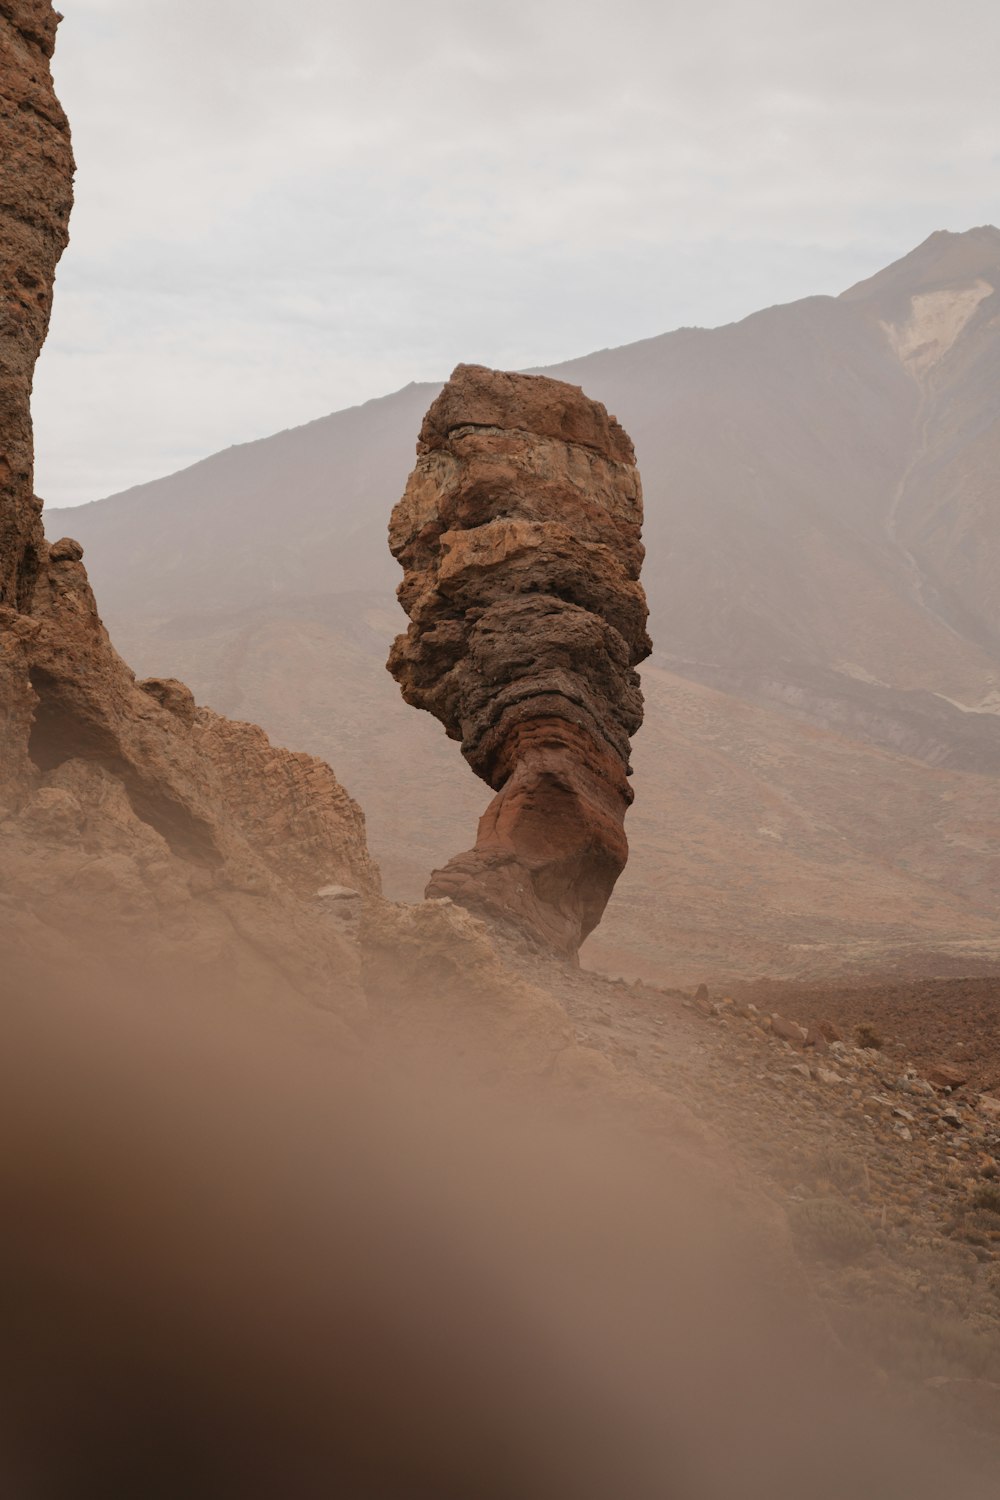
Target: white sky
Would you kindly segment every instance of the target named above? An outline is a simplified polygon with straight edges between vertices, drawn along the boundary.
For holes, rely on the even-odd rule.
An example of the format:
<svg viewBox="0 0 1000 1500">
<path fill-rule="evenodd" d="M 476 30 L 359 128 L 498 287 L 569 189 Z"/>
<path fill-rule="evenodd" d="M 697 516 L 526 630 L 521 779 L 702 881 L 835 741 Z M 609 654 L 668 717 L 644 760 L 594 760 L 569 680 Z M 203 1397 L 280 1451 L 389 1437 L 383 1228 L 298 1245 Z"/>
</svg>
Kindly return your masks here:
<svg viewBox="0 0 1000 1500">
<path fill-rule="evenodd" d="M 385 393 L 413 379 L 442 379 L 461 358 L 510 368 L 552 362 L 689 324 L 721 324 L 778 301 L 839 290 L 910 249 L 936 228 L 962 229 L 1000 219 L 1000 5 L 994 0 L 615 0 L 63 0 L 55 80 L 72 122 L 79 169 L 71 244 L 60 268 L 52 330 L 36 376 L 37 490 L 51 504 L 75 504 L 172 471 L 208 453 Z"/>
</svg>

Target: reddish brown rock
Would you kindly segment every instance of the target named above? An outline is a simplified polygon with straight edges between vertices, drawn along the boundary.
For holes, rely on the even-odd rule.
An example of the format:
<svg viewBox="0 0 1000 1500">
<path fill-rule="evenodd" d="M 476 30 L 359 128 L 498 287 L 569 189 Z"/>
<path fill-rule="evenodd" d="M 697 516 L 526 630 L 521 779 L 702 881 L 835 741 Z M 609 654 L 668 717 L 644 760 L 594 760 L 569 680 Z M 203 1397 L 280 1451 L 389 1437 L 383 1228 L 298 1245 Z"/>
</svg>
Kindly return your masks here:
<svg viewBox="0 0 1000 1500">
<path fill-rule="evenodd" d="M 800 1045 L 805 1044 L 807 1039 L 807 1031 L 797 1023 L 787 1020 L 776 1013 L 771 1016 L 771 1029 L 773 1034 L 779 1038 Z"/>
<path fill-rule="evenodd" d="M 476 846 L 433 874 L 427 893 L 515 924 L 563 953 L 573 955 L 599 921 L 628 854 L 623 819 L 632 797 L 628 779 L 629 741 L 643 720 L 637 665 L 650 651 L 641 570 L 642 494 L 631 442 L 613 417 L 578 388 L 552 380 L 460 365 L 424 418 L 417 463 L 390 523 L 390 547 L 405 571 L 398 595 L 412 623 L 394 645 L 388 665 L 408 702 L 437 716 L 473 768 L 498 794 L 480 822 Z"/>
<path fill-rule="evenodd" d="M 139 682 L 113 648 L 97 612 L 77 541 L 64 537 L 47 546 L 34 487 L 30 397 L 34 365 L 47 329 L 55 265 L 66 244 L 74 163 L 68 126 L 54 95 L 49 67 L 57 19 L 48 0 L 8 0 L 0 5 L 0 724 L 0 949 L 9 964 L 48 955 L 72 966 L 139 959 L 146 968 L 160 954 L 256 994 L 278 987 L 323 999 L 356 990 L 357 961 L 314 893 L 336 881 L 373 895 L 380 885 L 366 848 L 363 816 L 322 761 L 275 748 L 256 726 L 231 723 L 197 706 L 185 685 L 167 678 Z"/>
<path fill-rule="evenodd" d="M 139 683 L 113 648 L 101 624 L 82 562 L 71 557 L 53 564 L 43 542 L 31 611 L 0 610 L 0 935 L 6 952 L 62 954 L 83 963 L 87 954 L 135 953 L 221 975 L 236 989 L 291 991 L 325 1001 L 356 989 L 357 960 L 314 895 L 333 881 L 372 895 L 379 890 L 378 873 L 367 852 L 363 815 L 322 761 L 272 746 L 258 726 L 231 722 L 197 705 L 184 685 L 164 678 Z"/>
<path fill-rule="evenodd" d="M 273 871 L 300 895 L 311 898 L 326 887 L 352 888 L 359 894 L 374 895 L 380 891 L 379 873 L 367 849 L 364 818 L 356 803 L 341 786 L 329 765 L 314 756 L 273 746 L 259 725 L 228 720 L 208 709 L 200 709 L 192 729 L 192 744 L 213 763 L 218 797 L 230 820 Z"/>
<path fill-rule="evenodd" d="M 938 1063 L 929 1069 L 926 1075 L 927 1079 L 935 1088 L 942 1089 L 946 1088 L 957 1089 L 963 1086 L 967 1082 L 968 1072 L 949 1063 Z"/>
<path fill-rule="evenodd" d="M 67 243 L 74 165 L 68 123 L 53 91 L 49 62 L 54 46 L 57 17 L 47 0 L 11 0 L 0 8 L 0 273 L 3 282 L 0 314 L 0 605 L 19 608 L 29 602 L 39 564 L 38 550 L 42 540 L 40 505 L 33 493 L 33 450 L 30 401 L 35 363 L 48 329 L 56 265 Z"/>
</svg>

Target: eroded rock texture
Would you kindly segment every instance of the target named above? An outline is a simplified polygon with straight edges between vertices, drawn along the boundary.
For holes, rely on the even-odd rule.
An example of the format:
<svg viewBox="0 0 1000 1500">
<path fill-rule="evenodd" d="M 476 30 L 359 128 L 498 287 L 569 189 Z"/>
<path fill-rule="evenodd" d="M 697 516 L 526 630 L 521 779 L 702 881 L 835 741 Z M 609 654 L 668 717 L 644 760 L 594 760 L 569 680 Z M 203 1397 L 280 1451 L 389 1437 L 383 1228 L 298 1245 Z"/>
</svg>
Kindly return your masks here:
<svg viewBox="0 0 1000 1500">
<path fill-rule="evenodd" d="M 481 819 L 476 846 L 433 874 L 427 893 L 516 924 L 564 953 L 573 954 L 600 919 L 628 855 L 623 819 L 633 796 L 628 782 L 630 737 L 642 722 L 642 698 L 635 666 L 649 654 L 646 601 L 639 579 L 643 557 L 641 485 L 631 441 L 613 417 L 576 387 L 552 380 L 460 365 L 425 417 L 418 444 L 418 461 L 390 523 L 390 548 L 405 571 L 398 595 L 412 623 L 394 645 L 388 664 L 407 702 L 433 713 L 456 740 L 473 770 L 499 793 Z"/>
<path fill-rule="evenodd" d="M 67 120 L 53 92 L 49 64 L 54 46 L 57 18 L 48 0 L 8 0 L 0 5 L 0 268 L 3 278 L 0 311 L 0 603 L 15 607 L 28 601 L 37 568 L 37 549 L 42 537 L 40 505 L 33 496 L 33 454 L 30 401 L 35 362 L 47 332 L 56 264 L 67 242 L 74 165 Z"/>
<path fill-rule="evenodd" d="M 262 731 L 198 708 L 184 685 L 166 678 L 138 682 L 112 646 L 101 623 L 76 541 L 66 538 L 46 544 L 34 490 L 30 398 L 34 365 L 47 330 L 55 266 L 66 242 L 74 168 L 68 126 L 53 92 L 49 66 L 57 18 L 48 0 L 0 0 L 0 741 L 0 947 L 7 957 L 63 949 L 74 964 L 114 954 L 169 955 L 236 987 L 279 988 L 321 998 L 356 987 L 356 962 L 315 892 L 335 882 L 374 894 L 380 883 L 366 846 L 363 816 L 323 762 L 271 746 Z"/>
</svg>

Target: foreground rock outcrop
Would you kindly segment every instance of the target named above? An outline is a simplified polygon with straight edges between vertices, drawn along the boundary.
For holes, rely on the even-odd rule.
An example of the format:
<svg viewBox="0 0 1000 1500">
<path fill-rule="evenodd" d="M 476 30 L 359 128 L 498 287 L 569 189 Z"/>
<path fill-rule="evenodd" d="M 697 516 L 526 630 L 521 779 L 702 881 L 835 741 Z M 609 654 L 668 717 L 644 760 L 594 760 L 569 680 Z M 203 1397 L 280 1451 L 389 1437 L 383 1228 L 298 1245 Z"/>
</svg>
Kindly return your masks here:
<svg viewBox="0 0 1000 1500">
<path fill-rule="evenodd" d="M 459 366 L 424 418 L 414 472 L 390 522 L 390 547 L 406 574 L 398 594 L 412 624 L 394 644 L 388 664 L 407 702 L 433 713 L 460 744 L 471 769 L 499 793 L 480 821 L 476 846 L 433 874 L 427 893 L 515 924 L 562 953 L 573 955 L 599 921 L 628 855 L 623 819 L 633 796 L 628 782 L 630 739 L 642 723 L 642 698 L 635 666 L 649 654 L 646 601 L 639 579 L 643 557 L 641 485 L 630 440 L 613 417 L 576 387 L 550 379 Z"/>
<path fill-rule="evenodd" d="M 42 537 L 39 503 L 33 495 L 33 451 L 30 400 L 35 363 L 48 329 L 56 265 L 67 243 L 74 165 L 68 122 L 53 92 L 49 64 L 54 47 L 57 18 L 48 0 L 20 0 L 0 6 L 0 274 L 2 278 L 2 315 L 0 319 L 0 604 L 17 609 L 29 600 L 39 565 L 38 550 Z"/>
<path fill-rule="evenodd" d="M 333 882 L 375 894 L 380 880 L 366 848 L 363 816 L 323 762 L 271 746 L 263 732 L 198 708 L 184 685 L 166 678 L 140 682 L 116 653 L 101 622 L 77 543 L 68 537 L 48 545 L 34 488 L 30 396 L 35 363 L 47 330 L 56 262 L 67 242 L 74 167 L 68 125 L 54 94 L 49 66 L 58 19 L 47 0 L 0 4 L 0 474 L 0 930 L 5 956 L 60 953 L 67 964 L 167 955 L 240 987 L 288 989 L 322 999 L 356 988 L 357 961 L 316 892 Z"/>
</svg>

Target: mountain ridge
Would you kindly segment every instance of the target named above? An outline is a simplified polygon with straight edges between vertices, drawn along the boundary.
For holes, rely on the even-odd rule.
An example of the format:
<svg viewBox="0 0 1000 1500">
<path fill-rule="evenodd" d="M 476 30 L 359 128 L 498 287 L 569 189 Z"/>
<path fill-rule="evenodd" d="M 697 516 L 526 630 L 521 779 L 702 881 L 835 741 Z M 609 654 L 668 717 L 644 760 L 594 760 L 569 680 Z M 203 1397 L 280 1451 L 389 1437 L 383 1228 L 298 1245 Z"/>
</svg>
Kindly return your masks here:
<svg viewBox="0 0 1000 1500">
<path fill-rule="evenodd" d="M 873 754 L 890 756 L 916 805 L 935 817 L 940 776 L 955 778 L 954 797 L 964 802 L 968 776 L 989 822 L 1000 774 L 1000 594 L 1000 292 L 1000 232 L 989 225 L 958 235 L 938 231 L 911 253 L 839 295 L 780 304 L 718 329 L 680 329 L 546 369 L 603 402 L 633 434 L 646 495 L 646 578 L 655 655 L 646 676 L 654 700 L 637 748 L 635 831 L 646 799 L 657 806 L 649 859 L 637 851 L 600 937 L 626 958 L 630 941 L 649 948 L 634 915 L 685 861 L 667 837 L 685 801 L 713 795 L 706 766 L 691 761 L 690 748 L 727 703 L 753 706 L 755 733 L 778 747 L 773 789 L 788 793 L 788 737 L 819 731 L 852 748 L 861 782 L 880 782 Z M 49 524 L 79 536 L 111 626 L 142 671 L 179 674 L 216 708 L 250 715 L 275 734 L 330 758 L 364 804 L 388 881 L 411 894 L 478 807 L 476 789 L 460 780 L 428 722 L 407 726 L 379 661 L 400 624 L 384 527 L 410 466 L 421 417 L 439 386 L 414 382 L 394 393 L 204 460 L 184 471 L 84 507 L 49 513 Z M 956 836 L 942 823 L 922 855 L 926 868 L 912 891 L 913 933 L 894 917 L 892 944 L 992 941 L 997 915 L 981 884 L 958 877 Z M 803 919 L 825 925 L 824 903 L 841 900 L 845 943 L 853 911 L 866 917 L 861 862 L 845 897 L 832 888 L 796 915 L 794 892 L 783 887 L 762 917 L 762 939 L 742 966 L 796 964 L 788 935 Z M 675 943 L 667 926 L 658 951 L 684 964 L 721 962 L 732 894 L 713 912 L 708 881 L 682 922 L 702 936 Z M 702 856 L 720 889 L 733 857 L 749 882 L 765 885 L 777 852 L 767 834 L 743 843 L 717 826 Z M 643 744 L 655 740 L 688 766 L 681 787 L 668 762 L 644 766 Z M 766 793 L 742 780 L 730 750 L 723 803 Z M 900 832 L 874 807 L 886 860 L 900 860 Z M 422 816 L 398 811 L 418 779 L 432 790 Z M 843 839 L 867 848 L 858 808 L 844 814 Z M 669 721 L 680 713 L 689 742 L 675 743 Z M 820 772 L 812 741 L 801 740 L 801 755 Z M 926 882 L 939 891 L 935 918 Z M 702 699 L 680 683 L 723 697 Z M 981 873 L 985 851 L 968 855 Z"/>
<path fill-rule="evenodd" d="M 668 338 L 709 333 L 739 326 L 779 308 L 793 308 L 802 303 L 857 300 L 860 293 L 921 255 L 928 246 L 941 239 L 964 243 L 972 237 L 988 237 L 986 242 L 996 249 L 991 262 L 1000 275 L 1000 228 L 988 224 L 961 231 L 935 230 L 914 249 L 874 274 L 833 295 L 815 294 L 787 303 L 776 303 L 754 311 L 742 318 L 721 325 L 684 325 L 623 344 L 607 346 L 551 364 L 526 367 L 523 373 L 533 374 L 568 369 L 583 362 L 627 350 L 634 351 Z M 123 489 L 78 505 L 47 507 L 49 515 L 87 512 L 150 490 L 179 475 L 186 474 L 237 450 L 247 449 L 328 423 L 339 417 L 358 412 L 417 390 L 428 393 L 438 390 L 445 381 L 410 381 L 399 388 L 278 431 L 233 444 L 185 465 L 180 469 L 148 481 L 139 481 Z"/>
</svg>

